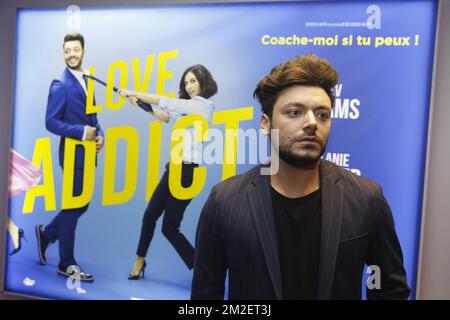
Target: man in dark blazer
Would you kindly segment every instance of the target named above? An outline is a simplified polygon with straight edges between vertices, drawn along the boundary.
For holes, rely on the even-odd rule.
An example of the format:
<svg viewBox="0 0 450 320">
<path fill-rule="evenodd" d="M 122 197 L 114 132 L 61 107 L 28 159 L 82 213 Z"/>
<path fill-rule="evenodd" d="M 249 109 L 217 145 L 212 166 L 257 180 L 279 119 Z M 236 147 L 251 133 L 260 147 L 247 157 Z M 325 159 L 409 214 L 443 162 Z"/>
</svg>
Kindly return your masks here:
<svg viewBox="0 0 450 320">
<path fill-rule="evenodd" d="M 364 264 L 372 266 L 374 280 L 367 289 L 367 299 L 406 299 L 409 295 L 401 248 L 396 233 L 391 211 L 378 184 L 343 169 L 321 157 L 326 147 L 331 126 L 331 111 L 334 104 L 332 89 L 337 83 L 338 75 L 329 62 L 314 55 L 305 55 L 296 57 L 272 69 L 269 75 L 260 81 L 254 93 L 262 106 L 261 129 L 271 137 L 271 142 L 277 152 L 272 153 L 270 164 L 258 166 L 244 174 L 232 177 L 215 186 L 203 208 L 197 228 L 194 270 L 191 297 L 195 299 L 223 299 L 226 272 L 229 278 L 228 299 L 361 299 Z M 271 169 L 271 175 L 263 175 L 261 169 Z"/>
<path fill-rule="evenodd" d="M 72 138 L 78 140 L 95 140 L 97 153 L 102 149 L 104 141 L 104 134 L 98 122 L 96 114 L 86 114 L 87 82 L 82 65 L 85 52 L 84 47 L 84 37 L 78 33 L 65 35 L 63 46 L 65 62 L 67 66 L 61 78 L 55 80 L 51 83 L 46 113 L 46 129 L 61 137 L 59 148 L 59 162 L 64 171 L 64 162 L 65 142 L 66 138 Z M 46 265 L 46 250 L 49 244 L 59 240 L 59 249 L 60 261 L 58 267 L 58 273 L 65 276 L 76 278 L 83 281 L 94 281 L 94 276 L 81 270 L 74 256 L 75 232 L 78 220 L 83 213 L 87 211 L 89 203 L 85 207 L 61 210 L 48 226 L 39 225 L 35 228 L 38 242 L 38 253 L 41 264 Z M 85 151 L 83 146 L 77 145 L 75 153 L 73 196 L 81 195 L 83 188 L 83 179 Z"/>
</svg>

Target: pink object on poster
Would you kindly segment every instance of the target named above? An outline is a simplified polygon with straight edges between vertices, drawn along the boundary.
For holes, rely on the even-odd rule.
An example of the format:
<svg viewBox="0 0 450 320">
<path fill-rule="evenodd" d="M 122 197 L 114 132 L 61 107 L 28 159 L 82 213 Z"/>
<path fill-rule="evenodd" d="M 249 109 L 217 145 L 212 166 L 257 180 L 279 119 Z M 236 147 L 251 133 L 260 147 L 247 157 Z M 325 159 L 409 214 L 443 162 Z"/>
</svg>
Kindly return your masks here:
<svg viewBox="0 0 450 320">
<path fill-rule="evenodd" d="M 41 174 L 38 168 L 30 161 L 12 149 L 10 149 L 9 174 L 9 191 L 8 195 L 11 197 L 28 190 L 37 185 L 41 177 Z"/>
</svg>

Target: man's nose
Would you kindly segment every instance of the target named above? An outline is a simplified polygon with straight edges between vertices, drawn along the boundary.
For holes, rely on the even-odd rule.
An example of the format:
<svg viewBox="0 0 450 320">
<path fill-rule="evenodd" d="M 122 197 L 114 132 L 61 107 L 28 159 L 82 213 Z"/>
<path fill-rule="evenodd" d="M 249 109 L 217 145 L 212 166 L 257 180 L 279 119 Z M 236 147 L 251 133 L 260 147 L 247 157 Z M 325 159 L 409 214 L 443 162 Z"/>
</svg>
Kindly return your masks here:
<svg viewBox="0 0 450 320">
<path fill-rule="evenodd" d="M 309 110 L 305 115 L 303 125 L 303 129 L 306 130 L 311 130 L 315 131 L 317 128 L 317 120 L 313 111 L 311 110 Z"/>
</svg>

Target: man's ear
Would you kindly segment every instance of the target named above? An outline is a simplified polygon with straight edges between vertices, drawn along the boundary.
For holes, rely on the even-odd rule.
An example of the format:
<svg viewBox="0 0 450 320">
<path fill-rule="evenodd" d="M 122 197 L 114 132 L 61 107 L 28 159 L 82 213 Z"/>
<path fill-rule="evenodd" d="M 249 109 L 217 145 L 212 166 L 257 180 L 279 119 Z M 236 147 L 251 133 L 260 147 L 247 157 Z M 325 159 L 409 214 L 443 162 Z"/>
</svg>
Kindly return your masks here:
<svg viewBox="0 0 450 320">
<path fill-rule="evenodd" d="M 262 114 L 260 122 L 260 125 L 261 129 L 265 135 L 269 135 L 270 133 L 271 125 L 269 116 L 266 114 Z"/>
</svg>

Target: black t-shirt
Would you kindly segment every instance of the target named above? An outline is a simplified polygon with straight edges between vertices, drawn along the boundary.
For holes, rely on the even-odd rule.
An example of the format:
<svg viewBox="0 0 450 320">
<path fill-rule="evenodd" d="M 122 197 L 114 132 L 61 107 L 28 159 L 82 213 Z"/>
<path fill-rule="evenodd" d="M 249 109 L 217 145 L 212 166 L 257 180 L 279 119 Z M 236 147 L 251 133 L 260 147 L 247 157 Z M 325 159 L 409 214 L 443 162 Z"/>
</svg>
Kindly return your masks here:
<svg viewBox="0 0 450 320">
<path fill-rule="evenodd" d="M 283 289 L 283 299 L 317 299 L 318 295 L 318 283 L 320 252 L 321 214 L 321 191 L 319 189 L 303 197 L 297 198 L 288 198 L 271 188 L 272 202 L 279 249 L 279 258 L 281 270 Z"/>
</svg>

